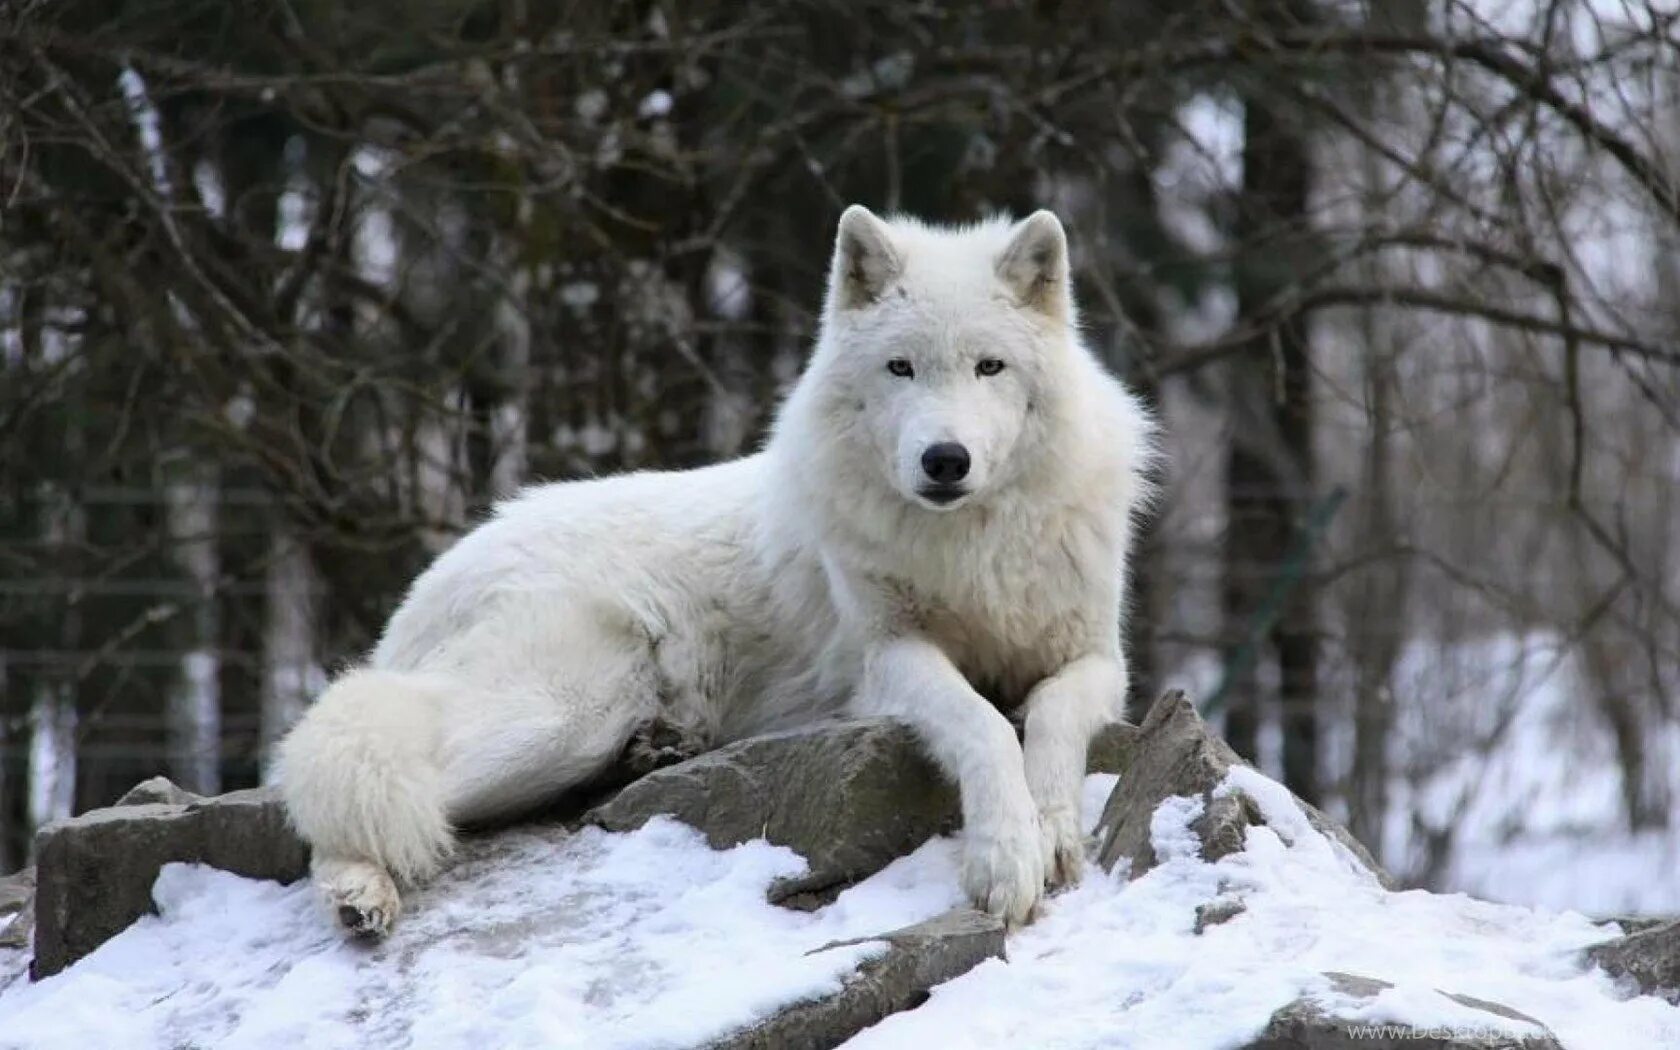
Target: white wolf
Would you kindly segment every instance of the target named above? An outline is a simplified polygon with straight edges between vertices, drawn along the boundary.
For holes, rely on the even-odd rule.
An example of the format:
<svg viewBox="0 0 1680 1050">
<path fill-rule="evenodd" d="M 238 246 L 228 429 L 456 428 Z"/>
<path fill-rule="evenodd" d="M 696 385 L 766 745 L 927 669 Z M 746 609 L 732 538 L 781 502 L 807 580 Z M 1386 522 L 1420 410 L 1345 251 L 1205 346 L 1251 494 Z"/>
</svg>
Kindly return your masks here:
<svg viewBox="0 0 1680 1050">
<path fill-rule="evenodd" d="M 1121 715 L 1128 677 L 1119 634 L 1132 517 L 1142 498 L 1151 424 L 1138 402 L 1090 355 L 1077 334 L 1063 227 L 1050 212 L 952 230 L 879 217 L 856 205 L 841 216 L 819 341 L 761 453 L 710 468 L 538 486 L 509 502 L 419 576 L 365 667 L 344 674 L 322 695 L 280 748 L 279 781 L 292 821 L 313 847 L 315 879 L 342 923 L 356 933 L 382 935 L 400 912 L 398 885 L 426 878 L 449 851 L 453 827 L 509 815 L 597 776 L 656 734 L 692 750 L 845 710 L 905 720 L 959 787 L 964 828 L 962 883 L 975 904 L 1015 925 L 1027 920 L 1045 888 L 1080 875 L 1079 790 L 1091 735 Z M 1022 744 L 1005 711 L 1025 723 Z"/>
</svg>

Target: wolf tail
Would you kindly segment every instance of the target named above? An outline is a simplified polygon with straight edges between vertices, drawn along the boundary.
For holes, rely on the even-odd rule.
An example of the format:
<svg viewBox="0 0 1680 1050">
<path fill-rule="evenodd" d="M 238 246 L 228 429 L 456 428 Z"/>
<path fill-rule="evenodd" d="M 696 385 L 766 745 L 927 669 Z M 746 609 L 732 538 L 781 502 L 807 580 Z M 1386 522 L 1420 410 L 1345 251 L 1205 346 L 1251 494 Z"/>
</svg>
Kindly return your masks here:
<svg viewBox="0 0 1680 1050">
<path fill-rule="evenodd" d="M 439 751 L 444 705 L 439 686 L 421 675 L 375 670 L 358 670 L 341 677 L 323 694 L 279 746 L 277 767 L 280 793 L 293 824 L 318 857 L 372 861 L 400 880 L 412 883 L 432 875 L 453 845 L 453 833 L 447 818 Z"/>
</svg>

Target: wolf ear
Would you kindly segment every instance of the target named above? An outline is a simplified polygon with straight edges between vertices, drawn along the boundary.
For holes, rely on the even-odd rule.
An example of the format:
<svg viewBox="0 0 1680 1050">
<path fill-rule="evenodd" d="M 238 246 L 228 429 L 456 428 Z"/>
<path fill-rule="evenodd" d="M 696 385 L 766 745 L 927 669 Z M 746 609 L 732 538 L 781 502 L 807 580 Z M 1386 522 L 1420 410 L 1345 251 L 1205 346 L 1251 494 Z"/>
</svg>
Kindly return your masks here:
<svg viewBox="0 0 1680 1050">
<path fill-rule="evenodd" d="M 839 309 L 853 309 L 876 301 L 889 285 L 902 271 L 902 260 L 885 223 L 863 206 L 853 204 L 840 217 L 830 280 L 830 302 Z"/>
<path fill-rule="evenodd" d="M 1018 305 L 1034 309 L 1057 319 L 1065 319 L 1068 313 L 1068 251 L 1064 230 L 1056 216 L 1048 210 L 1039 210 L 1015 226 L 1008 244 L 998 256 L 995 264 L 996 274 L 1013 295 Z"/>
</svg>

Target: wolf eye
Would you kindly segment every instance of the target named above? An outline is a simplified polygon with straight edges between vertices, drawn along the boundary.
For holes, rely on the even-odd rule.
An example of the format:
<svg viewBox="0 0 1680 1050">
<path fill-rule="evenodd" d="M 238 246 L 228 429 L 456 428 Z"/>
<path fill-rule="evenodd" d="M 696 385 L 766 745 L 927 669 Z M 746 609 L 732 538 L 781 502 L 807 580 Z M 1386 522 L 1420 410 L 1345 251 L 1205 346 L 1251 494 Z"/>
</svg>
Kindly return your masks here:
<svg viewBox="0 0 1680 1050">
<path fill-rule="evenodd" d="M 1001 359 L 990 358 L 979 361 L 976 367 L 976 375 L 983 377 L 996 376 L 1005 369 L 1005 364 Z"/>
<path fill-rule="evenodd" d="M 890 374 L 903 378 L 912 378 L 914 374 L 913 366 L 909 360 L 901 358 L 896 358 L 888 361 L 887 368 Z"/>
</svg>

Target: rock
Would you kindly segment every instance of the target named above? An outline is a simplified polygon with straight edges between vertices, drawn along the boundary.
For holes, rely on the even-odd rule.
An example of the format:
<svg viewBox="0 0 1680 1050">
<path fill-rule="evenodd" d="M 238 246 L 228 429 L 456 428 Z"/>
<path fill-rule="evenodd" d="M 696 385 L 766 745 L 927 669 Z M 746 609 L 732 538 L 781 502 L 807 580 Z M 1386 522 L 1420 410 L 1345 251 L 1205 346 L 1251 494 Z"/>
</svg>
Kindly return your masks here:
<svg viewBox="0 0 1680 1050">
<path fill-rule="evenodd" d="M 585 815 L 585 820 L 612 831 L 633 830 L 657 815 L 668 814 L 702 831 L 713 848 L 725 848 L 762 837 L 800 853 L 810 864 L 806 875 L 780 881 L 770 892 L 775 900 L 858 881 L 917 847 L 929 837 L 952 830 L 958 821 L 958 794 L 921 750 L 909 728 L 884 718 L 823 724 L 751 738 L 649 774 Z"/>
<path fill-rule="evenodd" d="M 30 867 L 0 879 L 0 949 L 27 949 L 30 945 L 34 922 L 35 868 Z"/>
<path fill-rule="evenodd" d="M 1240 790 L 1215 796 L 1214 792 L 1233 766 L 1244 764 L 1231 748 L 1209 731 L 1184 693 L 1175 690 L 1164 695 L 1150 710 L 1132 742 L 1126 773 L 1109 799 L 1098 825 L 1099 861 L 1109 871 L 1122 859 L 1129 860 L 1131 877 L 1137 877 L 1154 867 L 1157 861 L 1150 836 L 1152 816 L 1165 799 L 1176 796 L 1201 796 L 1205 811 L 1191 826 L 1201 843 L 1203 857 L 1210 862 L 1243 849 L 1248 827 L 1264 822 L 1258 806 Z M 1372 872 L 1386 888 L 1394 889 L 1397 885 L 1355 838 L 1317 809 L 1296 798 L 1312 826 L 1345 847 L 1356 861 Z"/>
<path fill-rule="evenodd" d="M 205 797 L 182 788 L 163 776 L 155 776 L 135 785 L 112 805 L 119 806 L 153 804 L 174 804 L 183 805 L 200 800 Z"/>
<path fill-rule="evenodd" d="M 1127 723 L 1116 723 L 1103 728 L 1092 740 L 1088 750 L 1087 773 L 1121 774 L 1130 764 L 1137 740 L 1141 732 L 1138 726 Z"/>
<path fill-rule="evenodd" d="M 1463 995 L 1440 992 L 1462 1006 L 1487 1016 L 1485 1021 L 1438 1029 L 1336 1017 L 1337 1005 L 1312 996 L 1305 996 L 1275 1012 L 1258 1038 L 1244 1045 L 1243 1050 L 1561 1050 L 1556 1037 L 1537 1020 L 1503 1005 Z M 1387 982 L 1359 975 L 1332 972 L 1325 974 L 1337 997 L 1352 1000 L 1354 1009 L 1393 986 Z M 1530 1034 L 1515 1034 L 1512 1022 L 1533 1028 Z"/>
<path fill-rule="evenodd" d="M 999 920 L 975 911 L 960 910 L 874 938 L 889 942 L 888 952 L 863 964 L 835 995 L 789 1007 L 776 1015 L 712 1044 L 709 1050 L 825 1050 L 839 1045 L 860 1031 L 894 1013 L 920 1005 L 933 987 L 966 972 L 987 959 L 1004 957 L 1004 930 Z M 862 942 L 848 941 L 825 946 L 822 950 Z"/>
<path fill-rule="evenodd" d="M 1622 937 L 1593 946 L 1586 951 L 1587 960 L 1602 967 L 1613 976 L 1627 979 L 1643 994 L 1660 995 L 1671 1002 L 1680 1003 L 1680 919 L 1647 926 Z"/>
<path fill-rule="evenodd" d="M 655 814 L 667 813 L 695 826 L 719 849 L 762 836 L 798 851 L 810 861 L 807 875 L 782 881 L 770 890 L 772 898 L 813 906 L 958 823 L 957 796 L 905 726 L 887 719 L 829 723 L 755 738 L 652 772 L 590 812 L 586 819 L 613 831 L 637 828 Z M 152 908 L 152 885 L 163 863 L 195 861 L 251 877 L 293 881 L 307 872 L 307 849 L 290 828 L 277 797 L 263 789 L 204 798 L 157 776 L 132 788 L 115 806 L 47 826 L 38 835 L 39 887 L 33 913 L 37 973 L 50 976 L 85 955 Z M 1113 726 L 1097 738 L 1091 748 L 1092 768 L 1114 772 L 1124 764 L 1138 732 L 1134 726 Z M 12 919 L 0 932 L 0 945 L 30 936 L 30 919 Z"/>
<path fill-rule="evenodd" d="M 1606 925 L 1613 924 L 1620 928 L 1616 932 L 1621 935 L 1629 935 L 1672 923 L 1680 920 L 1680 918 L 1673 915 L 1619 915 L 1594 920 L 1597 925 Z"/>
<path fill-rule="evenodd" d="M 952 832 L 961 821 L 957 792 L 932 762 L 907 726 L 885 718 L 829 722 L 750 738 L 647 774 L 584 815 L 584 821 L 615 831 L 633 830 L 657 814 L 670 815 L 703 831 L 713 848 L 725 848 L 759 837 L 795 850 L 810 862 L 807 875 L 779 882 L 771 891 L 772 900 L 810 909 L 826 902 L 837 889 L 866 877 L 936 835 Z M 1091 772 L 1118 772 L 1129 760 L 1139 729 L 1119 723 L 1104 729 L 1092 742 L 1088 762 Z"/>
<path fill-rule="evenodd" d="M 1246 902 L 1238 898 L 1221 898 L 1198 905 L 1196 910 L 1193 931 L 1196 935 L 1203 935 L 1208 928 L 1228 922 L 1244 913 L 1247 909 Z"/>
<path fill-rule="evenodd" d="M 267 789 L 252 789 L 178 804 L 144 803 L 99 809 L 43 827 L 36 837 L 37 875 L 35 957 L 36 976 L 52 976 L 152 910 L 151 888 L 162 865 L 172 862 L 202 863 L 245 876 L 291 882 L 307 872 L 307 848 L 288 825 L 279 797 Z"/>
</svg>

